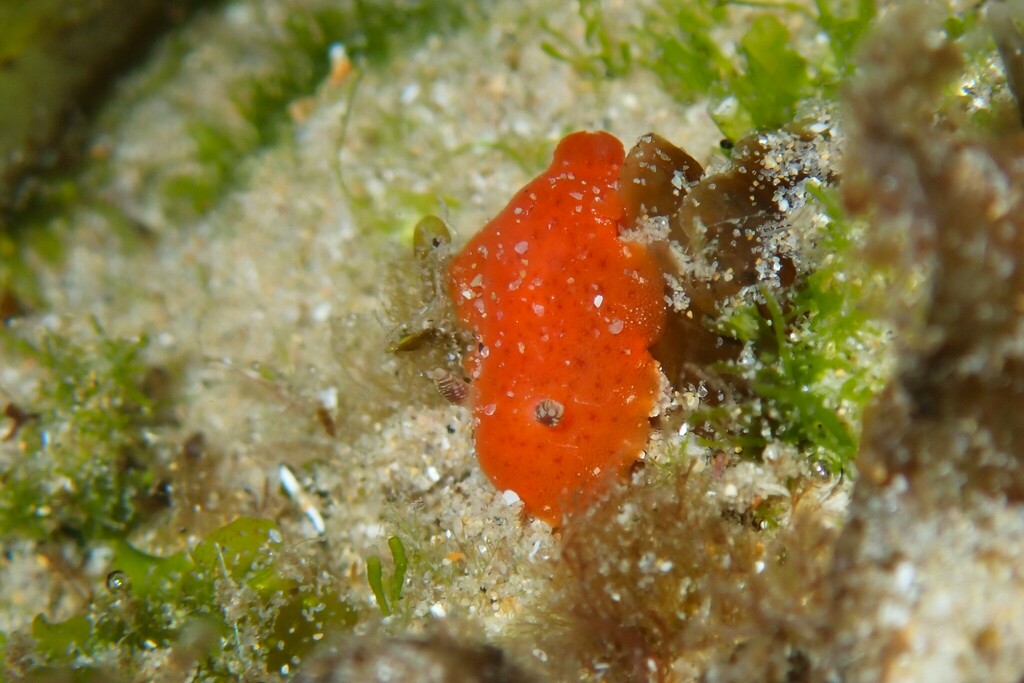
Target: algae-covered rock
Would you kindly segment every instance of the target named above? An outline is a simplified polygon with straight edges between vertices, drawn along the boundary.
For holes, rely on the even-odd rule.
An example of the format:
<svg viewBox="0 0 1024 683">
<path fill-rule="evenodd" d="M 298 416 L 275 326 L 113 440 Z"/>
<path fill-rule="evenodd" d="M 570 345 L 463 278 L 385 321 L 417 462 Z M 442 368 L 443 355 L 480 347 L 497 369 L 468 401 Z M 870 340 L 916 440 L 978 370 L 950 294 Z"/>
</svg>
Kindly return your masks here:
<svg viewBox="0 0 1024 683">
<path fill-rule="evenodd" d="M 846 199 L 851 206 L 874 212 L 869 248 L 878 262 L 893 268 L 906 282 L 919 277 L 920 287 L 912 297 L 898 297 L 893 309 L 899 349 L 896 376 L 866 419 L 858 467 L 861 472 L 834 567 L 835 619 L 828 635 L 830 665 L 848 681 L 1019 681 L 1024 659 L 1024 587 L 1019 578 L 1024 555 L 1024 422 L 1019 415 L 1024 399 L 1024 173 L 1024 136 L 1019 129 L 980 135 L 949 121 L 936 125 L 935 103 L 942 89 L 960 70 L 963 57 L 939 27 L 940 17 L 916 7 L 892 12 L 866 47 L 863 73 L 851 90 Z"/>
</svg>

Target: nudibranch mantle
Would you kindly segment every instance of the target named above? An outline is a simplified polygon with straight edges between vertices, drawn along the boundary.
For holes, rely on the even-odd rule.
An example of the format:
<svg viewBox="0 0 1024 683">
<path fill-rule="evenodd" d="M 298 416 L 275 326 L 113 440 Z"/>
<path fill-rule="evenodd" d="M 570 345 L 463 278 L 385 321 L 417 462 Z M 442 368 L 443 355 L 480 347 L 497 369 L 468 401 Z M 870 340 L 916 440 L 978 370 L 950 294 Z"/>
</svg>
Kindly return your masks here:
<svg viewBox="0 0 1024 683">
<path fill-rule="evenodd" d="M 621 142 L 606 132 L 577 132 L 560 141 L 549 169 L 525 186 L 451 261 L 447 285 L 461 323 L 474 333 L 477 343 L 463 361 L 469 376 L 477 455 L 484 471 L 499 489 L 516 491 L 530 513 L 556 526 L 565 514 L 581 507 L 602 482 L 622 476 L 643 450 L 651 431 L 649 419 L 659 393 L 659 366 L 648 351 L 663 329 L 665 314 L 662 274 L 644 245 L 620 239 L 624 209 L 617 184 L 625 153 Z"/>
</svg>

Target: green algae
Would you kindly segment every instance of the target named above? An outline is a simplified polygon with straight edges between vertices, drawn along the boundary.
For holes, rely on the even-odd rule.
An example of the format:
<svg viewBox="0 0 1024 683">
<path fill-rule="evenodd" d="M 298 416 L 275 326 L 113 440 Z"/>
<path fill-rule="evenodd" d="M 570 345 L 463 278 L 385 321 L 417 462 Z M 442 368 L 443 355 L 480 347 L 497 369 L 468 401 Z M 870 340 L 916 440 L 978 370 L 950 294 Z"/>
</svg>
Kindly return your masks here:
<svg viewBox="0 0 1024 683">
<path fill-rule="evenodd" d="M 392 557 L 393 567 L 391 575 L 384 577 L 380 555 L 371 555 L 367 560 L 367 578 L 375 599 L 382 615 L 389 616 L 395 612 L 402 594 L 408 562 L 404 545 L 399 536 L 391 536 L 388 540 L 388 546 Z"/>
<path fill-rule="evenodd" d="M 548 55 L 572 65 L 576 70 L 596 80 L 620 77 L 639 67 L 657 75 L 666 91 L 685 104 L 709 97 L 708 111 L 726 138 L 736 140 L 752 130 L 771 130 L 793 121 L 803 100 L 819 98 L 834 100 L 838 83 L 851 72 L 855 49 L 877 11 L 874 0 L 817 0 L 809 7 L 799 3 L 710 0 L 667 0 L 643 11 L 642 21 L 623 27 L 593 2 L 579 3 L 579 14 L 584 27 L 584 44 L 578 45 L 564 33 L 545 26 L 552 38 L 543 45 Z M 812 42 L 791 33 L 789 18 L 808 19 L 826 39 L 824 54 Z M 741 22 L 749 27 L 738 40 L 734 54 L 724 48 L 724 29 L 736 23 L 738 9 L 748 11 Z"/>
<path fill-rule="evenodd" d="M 848 470 L 858 454 L 861 423 L 867 402 L 881 390 L 887 378 L 886 364 L 880 354 L 885 345 L 886 327 L 873 316 L 868 302 L 882 282 L 857 263 L 855 248 L 864 227 L 845 216 L 834 189 L 819 187 L 808 189 L 829 219 L 816 251 L 828 256 L 796 289 L 784 306 L 768 289 L 762 289 L 757 300 L 731 310 L 713 323 L 716 330 L 747 345 L 750 353 L 745 360 L 724 362 L 717 367 L 722 374 L 740 377 L 747 381 L 754 396 L 735 405 L 702 408 L 696 413 L 694 422 L 709 421 L 720 434 L 712 441 L 718 446 L 755 455 L 774 440 L 795 446 L 813 462 L 824 464 L 833 475 Z"/>
<path fill-rule="evenodd" d="M 555 59 L 569 63 L 576 70 L 592 78 L 600 79 L 624 76 L 633 68 L 633 48 L 629 42 L 611 28 L 611 22 L 604 17 L 600 3 L 596 0 L 581 0 L 578 4 L 578 12 L 584 27 L 583 46 L 576 46 L 565 32 L 553 26 L 546 20 L 542 20 L 541 26 L 551 39 L 541 43 L 541 49 L 547 54 Z"/>
<path fill-rule="evenodd" d="M 174 204 L 181 204 L 186 216 L 204 213 L 239 180 L 246 158 L 275 143 L 293 129 L 294 114 L 289 108 L 302 98 L 314 96 L 332 68 L 329 52 L 332 46 L 340 46 L 359 69 L 387 60 L 397 51 L 437 33 L 451 31 L 464 24 L 475 10 L 475 4 L 449 1 L 424 3 L 399 0 L 384 2 L 359 0 L 346 5 L 330 4 L 305 7 L 288 15 L 281 30 L 282 37 L 269 47 L 272 65 L 258 74 L 242 77 L 230 85 L 229 97 L 234 112 L 240 115 L 243 125 L 227 125 L 213 118 L 195 120 L 189 129 L 200 171 L 169 177 L 164 186 L 165 196 Z M 421 197 L 408 197 L 406 203 L 417 208 L 425 206 Z M 353 75 L 353 90 L 358 82 Z M 424 210 L 434 209 L 430 203 Z"/>
<path fill-rule="evenodd" d="M 0 474 L 5 486 L 0 490 L 0 528 L 5 536 L 44 540 L 56 534 L 69 535 L 86 544 L 102 538 L 124 535 L 139 522 L 139 501 L 149 493 L 154 481 L 152 465 L 157 457 L 145 433 L 156 424 L 156 404 L 143 390 L 147 367 L 142 356 L 148 339 L 110 339 L 96 323 L 94 339 L 83 343 L 45 331 L 37 339 L 8 330 L 2 336 L 8 350 L 41 365 L 47 378 L 39 384 L 39 395 L 17 408 L 28 416 L 11 435 L 24 457 L 4 460 Z"/>
<path fill-rule="evenodd" d="M 85 612 L 55 623 L 41 614 L 32 623 L 31 634 L 34 641 L 30 653 L 21 655 L 20 668 L 30 671 L 56 667 L 77 667 L 92 663 L 116 664 L 122 673 L 136 677 L 143 670 L 145 658 L 155 650 L 181 651 L 186 640 L 197 631 L 206 634 L 201 647 L 191 654 L 194 675 L 206 680 L 227 680 L 240 672 L 227 663 L 228 656 L 244 663 L 246 669 L 256 675 L 287 672 L 324 637 L 350 630 L 359 619 L 359 614 L 343 595 L 343 585 L 289 559 L 280 529 L 270 520 L 242 517 L 208 535 L 193 550 L 164 557 L 151 556 L 122 541 L 115 543 L 106 593 L 97 596 Z M 240 599 L 250 606 L 240 611 L 231 606 Z"/>
</svg>

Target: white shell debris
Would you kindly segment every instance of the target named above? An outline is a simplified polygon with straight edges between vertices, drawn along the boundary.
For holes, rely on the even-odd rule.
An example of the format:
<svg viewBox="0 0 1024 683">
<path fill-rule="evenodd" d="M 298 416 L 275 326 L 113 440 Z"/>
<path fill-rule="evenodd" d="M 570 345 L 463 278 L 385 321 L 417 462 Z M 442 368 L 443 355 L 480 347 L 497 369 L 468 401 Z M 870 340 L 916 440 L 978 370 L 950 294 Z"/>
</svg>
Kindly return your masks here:
<svg viewBox="0 0 1024 683">
<path fill-rule="evenodd" d="M 287 496 L 298 505 L 299 509 L 306 515 L 317 535 L 322 536 L 326 533 L 325 523 L 312 498 L 302 487 L 294 473 L 288 465 L 280 464 L 278 470 L 278 477 Z"/>
</svg>

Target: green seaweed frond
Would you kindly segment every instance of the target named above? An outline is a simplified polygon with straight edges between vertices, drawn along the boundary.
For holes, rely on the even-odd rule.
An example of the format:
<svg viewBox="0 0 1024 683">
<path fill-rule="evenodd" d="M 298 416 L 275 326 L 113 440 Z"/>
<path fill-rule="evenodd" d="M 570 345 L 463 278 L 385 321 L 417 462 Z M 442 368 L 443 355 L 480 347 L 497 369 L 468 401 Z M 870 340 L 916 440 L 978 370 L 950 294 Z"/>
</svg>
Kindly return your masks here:
<svg viewBox="0 0 1024 683">
<path fill-rule="evenodd" d="M 815 22 L 825 35 L 831 59 L 822 69 L 824 76 L 819 79 L 825 83 L 834 84 L 851 73 L 854 67 L 855 51 L 876 13 L 876 0 L 815 0 Z"/>
<path fill-rule="evenodd" d="M 256 677 L 287 672 L 324 637 L 351 629 L 360 618 L 357 612 L 342 595 L 341 585 L 320 570 L 311 571 L 304 564 L 291 561 L 280 529 L 270 520 L 243 517 L 209 534 L 190 553 L 182 552 L 163 558 L 149 555 L 122 541 L 115 541 L 111 572 L 106 579 L 106 592 L 100 593 L 84 612 L 58 623 L 37 615 L 31 630 L 35 642 L 31 667 L 74 667 L 97 662 L 117 663 L 122 671 L 139 676 L 153 650 L 189 651 L 197 679 L 231 680 L 247 674 Z"/>
<path fill-rule="evenodd" d="M 8 409 L 22 414 L 22 421 L 10 435 L 7 448 L 11 449 L 0 462 L 0 527 L 7 536 L 44 539 L 59 531 L 82 540 L 122 536 L 139 521 L 138 501 L 153 485 L 152 464 L 156 456 L 146 433 L 156 422 L 153 402 L 142 389 L 147 369 L 143 355 L 148 342 L 145 336 L 132 339 L 110 339 L 96 323 L 94 340 L 82 343 L 48 332 L 33 340 L 8 330 L 3 339 L 14 352 L 41 365 L 47 375 L 38 388 L 38 395 L 25 405 Z"/>
<path fill-rule="evenodd" d="M 710 96 L 709 112 L 725 136 L 736 140 L 752 130 L 776 129 L 795 119 L 802 102 L 817 99 L 833 100 L 837 84 L 853 69 L 853 52 L 875 13 L 875 0 L 817 0 L 812 9 L 793 3 L 696 0 L 668 2 L 645 16 L 645 29 L 637 35 L 638 61 L 658 76 L 669 92 L 684 102 Z M 749 27 L 738 41 L 736 54 L 726 54 L 721 48 L 722 41 L 717 32 L 730 21 L 729 6 L 744 6 L 757 12 L 744 23 Z M 809 22 L 828 40 L 824 55 L 814 41 L 792 34 L 789 16 L 800 14 L 803 25 Z"/>
<path fill-rule="evenodd" d="M 719 3 L 708 0 L 698 0 L 691 2 L 667 2 L 647 12 L 643 23 L 648 29 L 647 35 L 637 35 L 638 63 L 658 76 L 668 93 L 682 102 L 689 102 L 707 95 L 733 71 L 732 63 L 721 49 L 714 32 L 724 21 L 727 15 Z"/>
<path fill-rule="evenodd" d="M 817 99 L 835 100 L 838 83 L 852 71 L 854 50 L 875 14 L 875 0 L 817 0 L 810 7 L 802 3 L 749 0 L 668 0 L 644 12 L 639 24 L 615 29 L 596 2 L 579 2 L 579 13 L 584 26 L 584 43 L 578 46 L 566 34 L 544 24 L 544 30 L 552 37 L 542 45 L 548 55 L 573 66 L 578 72 L 594 80 L 621 76 L 638 67 L 656 74 L 669 94 L 685 104 L 708 97 L 711 116 L 727 138 L 738 139 L 750 131 L 776 129 L 794 120 L 803 101 Z M 726 49 L 729 27 L 737 25 L 736 11 L 750 12 L 741 22 L 748 27 L 738 41 L 735 53 Z M 793 34 L 794 25 L 826 37 L 824 48 L 806 35 Z"/>
<path fill-rule="evenodd" d="M 387 540 L 393 563 L 393 571 L 390 577 L 384 577 L 381 559 L 379 555 L 372 555 L 367 560 L 367 579 L 382 615 L 388 616 L 394 613 L 401 597 L 408 565 L 408 559 L 404 545 L 398 536 L 392 536 Z"/>
<path fill-rule="evenodd" d="M 629 73 L 633 65 L 632 49 L 629 42 L 616 34 L 602 13 L 598 0 L 578 0 L 578 13 L 583 23 L 584 33 L 584 46 L 579 46 L 572 41 L 567 34 L 551 25 L 547 20 L 542 20 L 541 27 L 551 38 L 542 42 L 541 47 L 544 52 L 557 60 L 566 62 L 579 72 L 593 78 L 621 77 Z"/>
<path fill-rule="evenodd" d="M 363 57 L 370 61 L 386 60 L 398 50 L 425 40 L 430 36 L 451 32 L 465 25 L 475 13 L 486 7 L 485 3 L 460 0 L 436 0 L 429 2 L 418 0 L 356 0 L 347 19 L 349 30 L 342 38 L 356 58 Z"/>
</svg>

